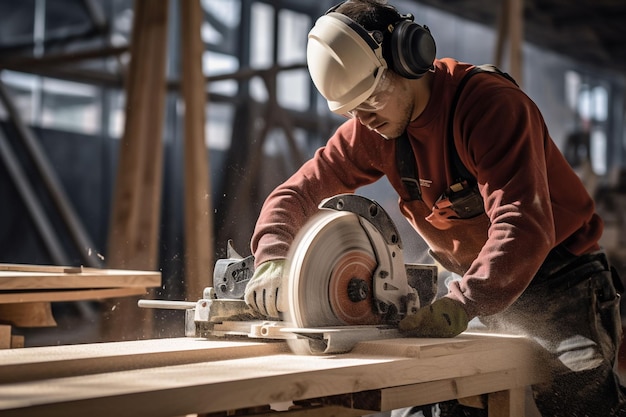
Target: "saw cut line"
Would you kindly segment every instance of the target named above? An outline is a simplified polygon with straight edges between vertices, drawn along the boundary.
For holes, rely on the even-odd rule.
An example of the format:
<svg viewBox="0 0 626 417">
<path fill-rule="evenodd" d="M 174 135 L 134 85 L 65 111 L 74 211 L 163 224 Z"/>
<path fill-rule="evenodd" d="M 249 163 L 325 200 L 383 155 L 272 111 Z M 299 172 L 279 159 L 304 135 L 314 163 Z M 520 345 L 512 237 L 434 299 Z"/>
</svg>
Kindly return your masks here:
<svg viewBox="0 0 626 417">
<path fill-rule="evenodd" d="M 344 313 L 350 309 L 343 308 L 343 313 L 338 313 L 333 309 L 330 292 L 333 285 L 337 285 L 344 280 L 344 273 L 348 282 L 351 277 L 347 268 L 351 254 L 359 254 L 355 259 L 364 265 L 357 267 L 359 275 L 364 275 L 376 258 L 367 234 L 359 222 L 359 216 L 353 213 L 323 210 L 308 222 L 295 239 L 288 257 L 289 263 L 287 293 L 289 309 L 287 321 L 298 327 L 319 327 L 361 324 L 372 324 L 359 322 L 351 323 L 345 321 L 354 313 Z M 347 296 L 343 297 L 335 287 L 335 308 L 354 303 Z M 372 279 L 371 274 L 368 279 L 370 289 Z M 370 299 L 368 308 L 371 308 L 371 290 Z M 335 276 L 332 285 L 330 279 Z"/>
</svg>

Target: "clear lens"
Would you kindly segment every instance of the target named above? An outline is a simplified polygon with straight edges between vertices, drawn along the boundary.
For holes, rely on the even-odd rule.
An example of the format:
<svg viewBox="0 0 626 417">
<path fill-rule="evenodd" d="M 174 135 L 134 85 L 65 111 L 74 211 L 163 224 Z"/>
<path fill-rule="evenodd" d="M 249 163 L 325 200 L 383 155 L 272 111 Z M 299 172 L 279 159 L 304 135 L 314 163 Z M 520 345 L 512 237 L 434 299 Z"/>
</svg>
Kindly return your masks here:
<svg viewBox="0 0 626 417">
<path fill-rule="evenodd" d="M 358 106 L 347 113 L 348 116 L 352 117 L 356 117 L 358 112 L 363 112 L 372 113 L 383 109 L 387 103 L 389 97 L 393 91 L 393 84 L 391 81 L 391 77 L 388 71 L 384 69 L 372 94 L 363 102 Z"/>
</svg>

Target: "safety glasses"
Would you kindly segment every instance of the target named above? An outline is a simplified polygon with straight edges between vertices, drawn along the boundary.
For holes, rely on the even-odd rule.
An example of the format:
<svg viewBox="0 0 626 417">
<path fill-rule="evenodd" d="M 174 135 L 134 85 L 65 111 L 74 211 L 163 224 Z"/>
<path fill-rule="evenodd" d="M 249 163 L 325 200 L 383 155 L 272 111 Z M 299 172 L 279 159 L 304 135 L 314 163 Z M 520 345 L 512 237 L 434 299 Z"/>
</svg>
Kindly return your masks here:
<svg viewBox="0 0 626 417">
<path fill-rule="evenodd" d="M 371 113 L 382 110 L 386 105 L 394 89 L 394 85 L 392 81 L 392 76 L 387 69 L 382 69 L 375 88 L 371 95 L 359 105 L 345 114 L 350 118 L 357 117 L 358 112 Z"/>
</svg>

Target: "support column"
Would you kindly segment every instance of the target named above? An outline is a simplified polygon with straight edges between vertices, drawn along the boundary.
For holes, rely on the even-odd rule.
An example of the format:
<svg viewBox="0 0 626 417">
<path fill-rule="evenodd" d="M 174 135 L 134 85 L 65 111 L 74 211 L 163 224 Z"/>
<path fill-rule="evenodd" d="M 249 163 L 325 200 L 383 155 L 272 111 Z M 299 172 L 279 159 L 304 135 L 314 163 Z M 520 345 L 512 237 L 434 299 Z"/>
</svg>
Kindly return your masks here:
<svg viewBox="0 0 626 417">
<path fill-rule="evenodd" d="M 201 27 L 203 12 L 199 0 L 180 0 L 182 27 L 181 35 L 182 65 L 181 85 L 184 102 L 184 196 L 185 258 L 184 273 L 186 288 L 186 299 L 192 301 L 201 299 L 203 288 L 212 284 L 214 256 L 212 202 L 209 175 L 208 147 L 205 140 L 205 115 L 207 91 L 202 62 L 204 48 L 201 36 Z"/>
<path fill-rule="evenodd" d="M 118 167 L 109 232 L 106 266 L 115 269 L 158 270 L 159 230 L 162 186 L 163 144 L 163 124 L 166 87 L 166 49 L 168 1 L 134 0 L 134 22 L 131 46 L 131 59 L 126 81 L 126 114 L 124 134 L 120 144 Z M 108 315 L 104 319 L 105 338 L 115 340 L 131 339 L 151 336 L 151 313 L 137 309 L 136 299 L 131 298 L 108 304 Z"/>
</svg>

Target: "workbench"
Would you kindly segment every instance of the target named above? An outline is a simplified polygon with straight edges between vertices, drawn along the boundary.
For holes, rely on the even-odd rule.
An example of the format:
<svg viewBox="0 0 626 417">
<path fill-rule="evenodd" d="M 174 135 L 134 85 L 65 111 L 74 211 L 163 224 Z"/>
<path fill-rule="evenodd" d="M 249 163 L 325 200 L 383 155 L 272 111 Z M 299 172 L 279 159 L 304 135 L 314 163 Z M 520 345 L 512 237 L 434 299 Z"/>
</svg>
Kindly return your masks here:
<svg viewBox="0 0 626 417">
<path fill-rule="evenodd" d="M 284 341 L 226 340 L 209 340 L 197 338 L 177 338 L 0 350 L 0 416 L 63 416 L 116 417 L 131 416 L 168 417 L 198 414 L 205 416 L 250 415 L 301 416 L 353 416 L 458 398 L 487 398 L 489 417 L 525 416 L 525 387 L 546 379 L 545 368 L 538 359 L 538 351 L 528 339 L 514 336 L 465 333 L 453 339 L 428 339 L 406 338 L 359 342 L 350 353 L 321 356 L 302 356 L 291 353 Z"/>
</svg>

